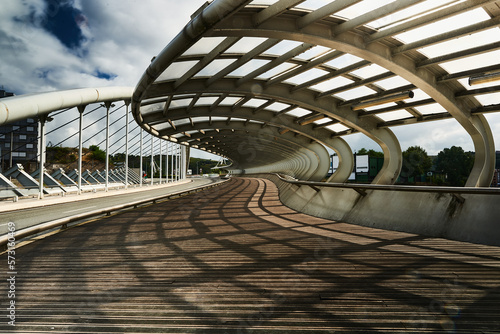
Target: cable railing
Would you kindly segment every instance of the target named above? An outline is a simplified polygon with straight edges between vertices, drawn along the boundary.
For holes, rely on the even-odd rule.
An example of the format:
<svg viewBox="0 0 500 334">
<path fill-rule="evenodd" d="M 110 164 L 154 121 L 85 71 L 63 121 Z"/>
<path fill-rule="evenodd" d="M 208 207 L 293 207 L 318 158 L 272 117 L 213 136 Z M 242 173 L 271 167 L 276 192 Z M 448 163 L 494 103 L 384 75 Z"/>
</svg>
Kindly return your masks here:
<svg viewBox="0 0 500 334">
<path fill-rule="evenodd" d="M 422 186 L 400 185 L 358 184 L 360 183 L 334 183 L 299 180 L 287 175 L 283 175 L 276 173 L 271 174 L 277 176 L 282 181 L 291 184 L 302 186 L 308 186 L 318 191 L 320 187 L 333 188 L 344 188 L 351 189 L 357 192 L 361 195 L 364 196 L 368 195 L 367 190 L 388 191 L 419 192 L 450 194 L 454 195 L 458 197 L 465 194 L 473 194 L 477 195 L 481 194 L 490 195 L 500 195 L 500 189 L 496 188 L 476 187 L 460 187 L 438 186 Z"/>
<path fill-rule="evenodd" d="M 4 199 L 13 198 L 15 202 L 19 198 L 36 196 L 37 192 L 40 199 L 45 194 L 53 194 L 52 188 L 61 188 L 60 192 L 72 192 L 77 185 L 79 195 L 84 187 L 93 185 L 88 180 L 95 181 L 95 177 L 83 174 L 84 170 L 82 165 L 83 159 L 90 151 L 82 151 L 83 145 L 89 143 L 105 131 L 108 136 L 96 144 L 97 148 L 107 141 L 106 156 L 110 158 L 117 153 L 123 153 L 135 159 L 134 152 L 141 156 L 141 161 L 145 158 L 152 161 L 157 160 L 157 155 L 165 155 L 165 164 L 159 168 L 156 163 L 149 163 L 152 171 L 157 173 L 160 168 L 160 175 L 164 175 L 166 170 L 180 172 L 182 156 L 181 148 L 170 148 L 178 143 L 173 143 L 161 146 L 161 139 L 156 142 L 151 134 L 139 141 L 137 137 L 144 131 L 137 125 L 131 126 L 135 121 L 129 115 L 128 103 L 126 102 L 119 107 L 110 111 L 114 104 L 110 103 L 102 104 L 89 111 L 83 112 L 84 108 L 79 108 L 80 115 L 75 118 L 66 115 L 63 123 L 46 132 L 41 130 L 46 127 L 45 123 L 57 116 L 77 107 L 72 107 L 61 110 L 56 110 L 39 118 L 39 135 L 26 143 L 11 145 L 9 152 L 3 151 L 2 158 L 13 156 L 12 152 L 23 149 L 30 142 L 34 144 L 38 142 L 37 154 L 30 158 L 22 160 L 38 164 L 36 176 L 33 177 L 22 170 L 24 180 L 29 178 L 30 182 L 26 184 L 19 182 L 10 182 L 20 174 L 11 175 L 0 180 L 0 198 Z M 79 135 L 80 145 L 71 148 L 78 151 L 78 157 L 70 163 L 66 162 L 62 167 L 73 168 L 74 164 L 78 162 L 78 168 L 70 171 L 70 177 L 63 175 L 68 183 L 62 183 L 61 179 L 57 178 L 57 186 L 49 185 L 46 178 L 52 178 L 40 166 L 40 145 L 46 141 L 47 136 L 54 136 L 58 139 L 56 144 L 50 146 L 58 147 L 75 137 Z M 122 173 L 120 177 L 116 176 L 107 168 L 103 171 L 106 184 L 106 192 L 108 188 L 108 182 L 119 180 L 123 182 L 125 189 L 131 181 L 128 175 L 128 165 Z M 92 119 L 90 124 L 82 126 L 84 119 L 103 107 L 107 108 L 106 115 Z M 185 178 L 187 174 L 185 170 L 181 175 L 170 178 L 166 178 L 157 183 L 166 183 Z M 123 109 L 127 105 L 127 111 L 110 123 L 109 118 Z M 16 163 L 22 161 L 14 159 L 6 170 L 16 168 Z M 17 126 L 4 136 L 16 134 L 16 131 L 23 130 Z M 92 132 L 92 127 L 103 123 L 108 124 Z M 74 124 L 80 119 L 79 131 L 74 132 Z M 112 127 L 114 131 L 108 132 L 105 127 Z M 142 175 L 137 175 L 137 180 L 142 181 Z M 44 157 L 47 151 L 45 144 L 43 151 Z M 138 182 L 139 186 L 151 182 Z M 65 137 L 61 138 L 61 133 L 66 133 Z M 122 125 L 117 125 L 121 122 L 126 122 Z M 116 188 L 114 184 L 109 187 Z M 136 133 L 137 129 L 141 130 Z"/>
</svg>

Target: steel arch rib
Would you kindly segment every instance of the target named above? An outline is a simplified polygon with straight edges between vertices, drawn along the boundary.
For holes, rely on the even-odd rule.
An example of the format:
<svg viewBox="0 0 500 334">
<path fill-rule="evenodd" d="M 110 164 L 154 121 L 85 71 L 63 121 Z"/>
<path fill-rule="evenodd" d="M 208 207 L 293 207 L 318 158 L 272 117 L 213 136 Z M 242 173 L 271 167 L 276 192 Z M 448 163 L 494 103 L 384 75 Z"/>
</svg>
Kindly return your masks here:
<svg viewBox="0 0 500 334">
<path fill-rule="evenodd" d="M 249 135 L 245 136 L 241 136 L 241 134 L 235 134 L 235 128 L 244 127 L 238 122 L 234 122 L 230 125 L 225 122 L 216 122 L 215 125 L 219 131 L 223 129 L 233 132 L 230 138 L 224 139 L 225 138 L 211 136 L 212 133 L 207 132 L 207 135 L 200 138 L 200 144 L 197 144 L 198 147 L 212 148 L 216 151 L 225 153 L 231 158 L 239 162 L 238 166 L 242 169 L 261 164 L 267 161 L 279 160 L 283 158 L 289 158 L 298 157 L 302 162 L 302 156 L 294 154 L 299 150 L 306 148 L 293 142 L 283 143 L 283 139 L 277 143 L 273 143 L 274 150 L 268 150 L 268 143 L 272 143 L 273 139 L 266 138 L 259 130 L 251 131 L 252 135 L 261 137 L 258 139 Z M 194 128 L 207 128 L 208 123 L 200 123 Z M 316 152 L 316 165 L 321 166 L 320 159 Z M 324 170 L 316 179 L 321 179 L 327 173 Z M 232 148 L 231 152 L 226 152 L 226 146 Z M 194 129 L 189 126 L 184 126 L 186 129 Z M 301 175 L 305 174 L 304 171 L 298 171 Z M 231 145 L 225 145 L 229 140 Z M 218 142 L 221 143 L 217 146 L 213 145 Z M 309 172 L 314 172 L 314 170 L 309 170 Z M 244 128 L 248 131 L 248 127 Z"/>
<path fill-rule="evenodd" d="M 215 110 L 210 111 L 208 107 L 194 107 L 189 114 L 192 117 L 201 117 L 209 115 L 219 117 L 230 117 L 250 119 L 274 125 L 276 127 L 281 127 L 321 143 L 335 151 L 338 155 L 341 163 L 335 174 L 331 176 L 329 182 L 345 182 L 351 174 L 354 166 L 353 154 L 348 144 L 340 137 L 331 138 L 331 132 L 324 129 L 314 129 L 310 126 L 302 126 L 294 122 L 294 118 L 290 116 L 284 115 L 275 116 L 272 112 L 264 110 L 254 113 L 252 109 L 240 107 L 233 111 L 231 107 L 220 107 Z M 174 120 L 181 119 L 187 117 L 184 108 L 170 110 L 168 117 Z M 162 136 L 169 135 L 180 132 L 178 130 L 168 132 L 164 131 L 159 133 Z M 145 119 L 155 119 L 155 113 L 145 116 Z M 156 113 L 157 117 L 161 119 L 161 113 Z M 322 162 L 329 165 L 329 159 Z M 188 126 L 185 131 L 190 131 Z"/>
<path fill-rule="evenodd" d="M 259 97 L 278 100 L 290 104 L 296 104 L 306 109 L 315 111 L 338 120 L 354 128 L 368 136 L 380 145 L 384 153 L 384 165 L 372 183 L 379 184 L 392 184 L 396 182 L 402 165 L 402 154 L 399 142 L 391 130 L 377 127 L 375 120 L 366 118 L 360 119 L 348 107 L 336 108 L 337 100 L 331 97 L 316 99 L 316 93 L 306 89 L 291 93 L 292 86 L 284 84 L 276 84 L 266 87 L 264 81 L 252 80 L 237 87 L 235 83 L 236 79 L 220 79 L 208 87 L 205 86 L 205 79 L 200 79 L 192 79 L 182 85 L 175 90 L 177 94 L 200 93 L 224 93 L 248 96 L 255 96 L 255 85 L 259 85 Z M 150 88 L 147 98 L 153 98 L 173 93 L 172 82 L 164 82 L 156 84 Z M 313 136 L 312 139 L 323 140 L 320 136 Z M 343 163 L 350 163 L 352 160 L 343 160 Z M 335 176 L 331 181 L 341 180 Z M 249 117 L 252 118 L 252 113 L 248 113 Z M 353 166 L 345 166 L 346 169 Z"/>
<path fill-rule="evenodd" d="M 423 66 L 402 53 L 396 54 L 400 49 L 383 44 L 383 40 L 370 40 L 366 29 L 361 33 L 352 31 L 365 23 L 364 19 L 385 16 L 387 13 L 379 9 L 354 20 L 342 23 L 330 17 L 328 11 L 317 20 L 312 20 L 298 29 L 297 22 L 304 17 L 304 12 L 273 6 L 265 8 L 257 7 L 246 7 L 240 11 L 250 1 L 217 0 L 202 10 L 153 62 L 140 81 L 134 94 L 133 105 L 134 116 L 144 128 L 155 134 L 155 130 L 142 123 L 142 117 L 140 113 L 140 102 L 157 86 L 154 82 L 166 67 L 176 60 L 192 45 L 202 37 L 261 37 L 277 40 L 293 40 L 323 46 L 360 57 L 371 63 L 377 64 L 412 83 L 412 87 L 419 88 L 448 111 L 471 136 L 476 153 L 474 166 L 467 182 L 466 186 L 488 186 L 493 173 L 494 163 L 493 157 L 495 150 L 491 130 L 485 118 L 480 115 L 472 115 L 463 101 L 455 98 L 455 91 L 447 85 L 437 83 L 437 79 L 428 67 Z M 334 108 L 334 102 L 324 106 L 322 101 L 327 101 L 330 97 L 311 98 L 315 93 L 306 87 L 294 93 L 293 99 L 297 93 L 311 94 L 302 105 L 336 119 L 374 139 L 381 146 L 385 156 L 383 169 L 376 178 L 375 183 L 394 183 L 401 169 L 401 151 L 399 143 L 393 132 L 385 128 L 379 128 L 376 121 L 370 117 L 362 119 L 352 113 L 348 114 L 349 108 Z M 287 97 L 276 93 L 276 83 L 271 83 L 265 93 L 278 101 Z M 418 1 L 399 1 L 395 4 L 398 8 Z M 177 83 L 176 92 L 186 84 L 191 85 L 193 80 L 189 78 L 185 84 Z M 241 87 L 233 84 L 227 91 L 227 95 Z M 210 87 L 220 85 L 222 80 L 212 80 Z M 288 13 L 277 18 L 275 14 L 281 13 L 288 9 Z M 246 89 L 252 97 L 252 89 Z M 319 105 L 323 111 L 313 108 Z M 256 16 L 262 17 L 257 23 Z M 286 2 L 280 1 L 280 5 Z"/>
<path fill-rule="evenodd" d="M 292 176 L 298 176 L 313 180 L 313 179 L 320 180 L 325 176 L 328 170 L 328 166 L 324 162 L 330 158 L 324 147 L 316 143 L 311 143 L 307 138 L 299 136 L 295 137 L 291 132 L 281 136 L 278 139 L 279 134 L 276 128 L 269 127 L 267 131 L 262 131 L 260 124 L 249 124 L 245 125 L 244 122 L 238 121 L 228 123 L 223 121 L 216 121 L 211 126 L 206 122 L 195 123 L 194 128 L 189 124 L 179 127 L 177 132 L 184 132 L 190 130 L 201 130 L 213 127 L 219 130 L 229 130 L 223 134 L 228 134 L 227 139 L 212 136 L 215 131 L 208 131 L 204 134 L 199 133 L 192 135 L 189 139 L 194 141 L 199 138 L 202 143 L 197 146 L 204 147 L 209 147 L 220 141 L 223 143 L 231 142 L 233 149 L 229 157 L 236 155 L 242 169 L 264 172 L 269 172 L 273 170 L 265 167 L 266 161 L 271 162 L 267 165 L 279 165 L 281 159 L 276 159 L 278 155 L 283 158 L 287 158 L 291 163 L 295 164 L 295 168 L 289 168 L 293 171 Z M 262 168 L 255 167 L 263 164 Z M 240 144 L 245 143 L 245 148 Z M 238 141 L 239 137 L 244 140 Z M 271 146 L 273 150 L 268 150 Z M 247 158 L 249 154 L 251 158 Z M 253 162 L 255 166 L 251 166 Z"/>
<path fill-rule="evenodd" d="M 309 142 L 316 137 L 311 130 L 303 129 L 292 121 L 291 117 L 284 116 L 279 119 L 268 113 L 259 113 L 254 119 L 272 125 L 263 129 L 260 124 L 250 123 L 241 127 L 241 121 L 229 122 L 215 122 L 211 125 L 207 122 L 198 122 L 194 123 L 194 127 L 189 124 L 179 127 L 175 130 L 172 129 L 160 131 L 160 136 L 170 136 L 173 134 L 196 130 L 204 130 L 208 128 L 218 127 L 221 123 L 224 124 L 224 129 L 230 128 L 250 131 L 256 135 L 250 141 L 257 139 L 262 135 L 267 135 L 272 136 L 279 140 L 286 140 L 307 148 L 313 145 Z M 353 168 L 352 153 L 346 142 L 339 138 L 328 138 L 322 142 L 324 145 L 333 149 L 337 152 L 341 158 L 346 160 L 343 165 L 339 167 L 338 171 L 333 179 L 334 181 L 345 182 L 351 173 Z M 212 116 L 225 117 L 230 115 L 237 118 L 244 118 L 248 115 L 241 110 L 232 112 L 225 108 L 221 108 L 216 111 L 212 112 Z M 322 155 L 319 160 L 321 165 L 319 168 L 322 172 L 316 178 L 321 179 L 325 176 L 328 170 L 329 162 L 329 155 Z M 173 119 L 182 119 L 184 114 L 182 110 L 177 110 L 175 114 L 170 112 L 169 116 Z M 289 129 L 291 133 L 280 134 L 277 127 Z M 196 113 L 197 109 L 205 109 L 200 107 L 194 109 L 191 113 L 193 117 L 205 115 Z M 320 129 L 315 133 L 328 133 Z M 300 134 L 296 138 L 294 134 Z M 207 131 L 207 136 L 210 136 Z"/>
<path fill-rule="evenodd" d="M 296 17 L 291 16 L 277 20 L 273 17 L 257 27 L 253 26 L 252 19 L 255 12 L 248 11 L 244 13 L 239 12 L 234 20 L 238 21 L 237 27 L 228 26 L 225 21 L 214 27 L 207 36 L 226 36 L 278 38 L 310 43 L 327 47 L 351 54 L 381 66 L 407 80 L 426 93 L 449 112 L 471 136 L 475 149 L 475 162 L 471 173 L 465 186 L 488 187 L 491 182 L 495 163 L 494 159 L 495 149 L 491 129 L 486 119 L 480 115 L 472 115 L 463 104 L 454 97 L 454 92 L 443 85 L 437 85 L 435 76 L 425 68 L 418 68 L 417 63 L 403 54 L 393 55 L 393 49 L 379 42 L 366 43 L 363 37 L 350 31 L 346 31 L 332 37 L 332 29 L 325 29 L 324 21 L 320 24 L 315 23 L 300 30 L 296 29 Z"/>
</svg>

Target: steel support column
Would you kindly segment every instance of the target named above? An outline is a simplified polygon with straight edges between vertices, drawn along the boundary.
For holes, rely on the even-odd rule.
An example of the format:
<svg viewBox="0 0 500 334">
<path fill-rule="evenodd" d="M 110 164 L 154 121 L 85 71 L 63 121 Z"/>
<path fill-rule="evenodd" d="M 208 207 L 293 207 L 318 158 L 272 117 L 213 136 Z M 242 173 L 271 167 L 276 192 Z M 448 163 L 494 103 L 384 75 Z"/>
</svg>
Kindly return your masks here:
<svg viewBox="0 0 500 334">
<path fill-rule="evenodd" d="M 111 102 L 105 102 L 106 112 L 106 149 L 105 147 L 106 152 L 105 171 L 105 192 L 108 192 L 109 188 L 109 128 L 110 114 Z"/>
<path fill-rule="evenodd" d="M 151 135 L 151 167 L 151 185 L 153 185 L 154 167 L 154 137 L 155 136 Z"/>
<path fill-rule="evenodd" d="M 39 176 L 39 199 L 44 199 L 43 188 L 44 179 L 43 181 L 44 174 L 45 154 L 45 139 L 46 141 L 45 134 L 45 124 L 47 119 L 47 115 L 41 115 L 39 119 L 40 125 L 40 150 L 39 148 L 40 155 Z M 11 149 L 12 151 L 12 146 Z"/>
<path fill-rule="evenodd" d="M 86 105 L 81 105 L 83 106 L 78 106 L 77 108 L 79 112 L 79 136 L 78 157 L 78 194 L 80 195 L 82 191 L 81 192 L 82 186 L 82 167 L 83 161 L 82 163 L 83 149 L 83 114 L 86 107 Z"/>
<path fill-rule="evenodd" d="M 162 140 L 160 137 L 159 159 L 159 183 L 161 186 L 162 182 Z"/>
<path fill-rule="evenodd" d="M 169 147 L 170 142 L 168 140 L 166 143 L 166 155 L 165 159 L 166 173 L 166 183 L 170 182 L 169 181 L 169 169 L 168 165 L 169 155 Z"/>
<path fill-rule="evenodd" d="M 130 100 L 126 100 L 125 102 L 126 106 L 126 123 L 125 132 L 126 130 L 125 139 L 125 188 L 126 190 L 128 187 L 128 176 L 129 170 L 128 166 L 129 162 L 129 115 L 129 106 L 131 101 Z"/>
<path fill-rule="evenodd" d="M 144 186 L 143 185 L 143 133 L 144 131 L 142 127 L 140 130 L 140 187 Z"/>
</svg>

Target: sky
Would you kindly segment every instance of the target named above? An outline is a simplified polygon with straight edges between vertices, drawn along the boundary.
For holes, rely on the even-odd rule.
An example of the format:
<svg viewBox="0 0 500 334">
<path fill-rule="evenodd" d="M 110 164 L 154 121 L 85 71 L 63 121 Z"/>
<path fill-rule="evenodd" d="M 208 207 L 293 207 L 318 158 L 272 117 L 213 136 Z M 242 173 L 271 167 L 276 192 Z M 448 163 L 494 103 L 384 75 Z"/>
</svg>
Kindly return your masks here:
<svg viewBox="0 0 500 334">
<path fill-rule="evenodd" d="M 2 0 L 0 15 L 0 87 L 17 95 L 87 87 L 120 86 L 135 86 L 150 62 L 189 21 L 191 16 L 206 0 L 173 1 L 168 0 Z M 399 139 L 403 150 L 414 145 L 422 146 L 429 154 L 434 155 L 446 147 L 461 146 L 467 151 L 473 151 L 472 141 L 469 136 L 455 120 L 441 121 L 391 128 Z M 350 145 L 354 152 L 362 148 L 381 150 L 377 144 L 363 135 L 355 134 L 343 137 Z M 65 127 L 65 133 L 57 132 L 48 136 L 48 142 L 57 143 L 77 130 L 78 124 L 74 122 Z M 48 130 L 77 117 L 77 110 L 71 110 L 48 125 Z M 500 134 L 500 114 L 486 115 L 495 134 Z M 88 122 L 105 114 L 101 107 L 86 118 Z M 218 158 L 197 150 L 192 150 L 193 156 Z M 95 144 L 104 139 L 104 134 L 99 134 L 88 143 Z M 76 145 L 76 136 L 62 144 L 68 146 Z M 112 132 L 125 125 L 119 121 L 112 128 Z M 89 133 L 97 133 L 99 125 L 88 128 Z M 117 119 L 118 112 L 112 116 L 111 122 Z M 495 137 L 498 146 L 500 139 Z M 117 103 L 116 109 L 122 104 Z"/>
<path fill-rule="evenodd" d="M 0 7 L 0 87 L 18 95 L 79 88 L 117 86 L 135 86 L 151 61 L 190 20 L 190 15 L 206 2 L 202 0 L 177 1 L 167 0 L 2 0 Z M 65 133 L 58 131 L 48 135 L 47 141 L 55 145 L 78 129 L 78 121 L 64 127 Z M 77 109 L 69 111 L 48 124 L 47 131 L 77 117 Z M 103 107 L 86 117 L 87 124 L 106 113 Z M 219 159 L 215 156 L 194 149 L 191 155 Z M 97 144 L 104 138 L 104 134 L 99 134 L 87 144 Z M 77 145 L 76 136 L 61 145 L 65 146 Z M 123 126 L 124 120 L 111 127 L 111 132 Z M 99 124 L 89 128 L 89 134 L 98 131 Z M 111 123 L 116 120 L 119 111 L 111 116 Z M 95 106 L 89 106 L 86 111 L 91 111 Z M 116 108 L 120 107 L 122 103 L 116 103 Z"/>
</svg>

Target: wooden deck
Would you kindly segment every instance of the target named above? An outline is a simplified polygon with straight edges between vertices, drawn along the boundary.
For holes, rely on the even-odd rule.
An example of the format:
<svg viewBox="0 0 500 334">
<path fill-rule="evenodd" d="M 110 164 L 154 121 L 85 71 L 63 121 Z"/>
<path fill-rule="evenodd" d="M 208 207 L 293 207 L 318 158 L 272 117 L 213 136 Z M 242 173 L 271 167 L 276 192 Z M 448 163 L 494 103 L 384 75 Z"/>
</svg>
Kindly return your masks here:
<svg viewBox="0 0 500 334">
<path fill-rule="evenodd" d="M 497 333 L 500 329 L 500 248 L 362 227 L 311 217 L 286 208 L 279 202 L 276 186 L 267 180 L 237 178 L 221 186 L 200 193 L 129 211 L 66 230 L 16 250 L 16 327 L 7 326 L 7 255 L 2 255 L 0 333 L 330 333 L 408 333 Z"/>
</svg>

